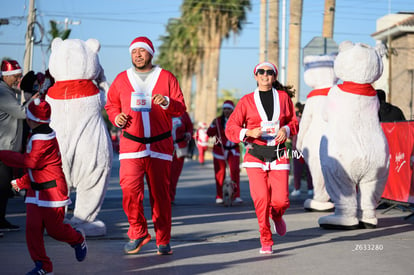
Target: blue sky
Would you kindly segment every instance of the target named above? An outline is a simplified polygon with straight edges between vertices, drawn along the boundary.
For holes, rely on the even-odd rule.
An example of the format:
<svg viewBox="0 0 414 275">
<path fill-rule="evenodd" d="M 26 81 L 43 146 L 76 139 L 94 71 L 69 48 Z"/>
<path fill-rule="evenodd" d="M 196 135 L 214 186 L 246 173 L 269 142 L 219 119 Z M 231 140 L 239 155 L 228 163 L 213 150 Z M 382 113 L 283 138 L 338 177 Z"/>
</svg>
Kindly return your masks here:
<svg viewBox="0 0 414 275">
<path fill-rule="evenodd" d="M 111 82 L 119 72 L 131 66 L 128 50 L 129 43 L 137 36 L 147 36 L 153 41 L 157 53 L 157 48 L 160 44 L 159 36 L 164 35 L 169 18 L 180 17 L 180 10 L 181 0 L 35 0 L 38 13 L 37 22 L 45 28 L 46 33 L 49 29 L 49 20 L 63 21 L 67 18 L 75 22 L 80 21 L 80 25 L 68 25 L 72 30 L 70 38 L 78 38 L 84 40 L 91 38 L 97 38 L 101 43 L 100 60 L 105 71 L 107 79 Z M 239 97 L 252 91 L 255 87 L 252 71 L 259 58 L 260 0 L 252 0 L 252 10 L 248 13 L 247 22 L 239 36 L 230 38 L 223 43 L 220 66 L 219 79 L 219 89 L 236 90 Z M 336 7 L 333 39 L 338 43 L 347 40 L 375 45 L 375 41 L 370 35 L 376 31 L 376 20 L 389 13 L 408 11 L 414 12 L 414 4 L 412 0 L 336 0 Z M 0 26 L 0 58 L 7 57 L 15 58 L 23 67 L 25 46 L 24 41 L 29 0 L 0 0 L 0 18 L 9 18 L 10 24 Z M 304 0 L 301 43 L 303 48 L 314 36 L 321 36 L 323 18 L 324 0 Z M 48 39 L 46 35 L 40 44 L 35 46 L 33 64 L 33 71 L 44 71 L 47 67 L 49 53 L 47 51 Z M 300 89 L 300 101 L 304 101 L 310 89 L 302 82 Z M 287 15 L 289 11 L 289 1 L 287 1 Z M 39 31 L 36 38 L 40 38 Z"/>
</svg>

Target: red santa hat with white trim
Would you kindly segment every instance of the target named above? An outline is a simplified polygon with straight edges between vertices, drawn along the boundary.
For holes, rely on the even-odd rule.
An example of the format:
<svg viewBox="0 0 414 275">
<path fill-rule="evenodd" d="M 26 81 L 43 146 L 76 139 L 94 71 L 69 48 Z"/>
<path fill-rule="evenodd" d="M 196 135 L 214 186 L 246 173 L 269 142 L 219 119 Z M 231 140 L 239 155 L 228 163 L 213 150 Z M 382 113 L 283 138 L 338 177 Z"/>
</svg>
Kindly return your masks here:
<svg viewBox="0 0 414 275">
<path fill-rule="evenodd" d="M 234 105 L 233 101 L 229 100 L 225 100 L 227 101 L 224 101 L 222 108 L 225 109 L 223 108 L 228 108 L 233 110 L 234 109 Z"/>
<path fill-rule="evenodd" d="M 8 76 L 22 73 L 22 69 L 16 60 L 3 60 L 1 64 L 1 75 L 4 76 Z"/>
<path fill-rule="evenodd" d="M 267 66 L 271 68 L 272 68 L 272 69 L 275 73 L 275 75 L 276 79 L 278 75 L 278 71 L 276 67 L 273 63 L 267 61 L 263 61 L 265 62 L 262 62 L 256 65 L 254 69 L 254 75 L 256 75 L 258 69 L 263 68 L 261 67 Z"/>
<path fill-rule="evenodd" d="M 145 37 L 141 36 L 143 37 L 138 37 L 134 39 L 131 43 L 129 47 L 129 52 L 132 53 L 132 50 L 136 48 L 143 48 L 149 52 L 153 57 L 155 52 L 152 42 L 151 41 L 151 40 L 146 37 Z"/>
<path fill-rule="evenodd" d="M 26 112 L 27 118 L 34 121 L 38 123 L 50 123 L 51 109 L 49 103 L 44 100 L 37 98 L 30 103 Z"/>
</svg>

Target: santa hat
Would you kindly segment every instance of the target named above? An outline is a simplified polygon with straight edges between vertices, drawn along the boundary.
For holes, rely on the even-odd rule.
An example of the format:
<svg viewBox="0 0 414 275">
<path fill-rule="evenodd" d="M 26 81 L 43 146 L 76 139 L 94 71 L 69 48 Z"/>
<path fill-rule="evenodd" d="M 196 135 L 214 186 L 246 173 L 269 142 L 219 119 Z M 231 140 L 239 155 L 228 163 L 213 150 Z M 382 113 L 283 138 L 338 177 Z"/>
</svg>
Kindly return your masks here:
<svg viewBox="0 0 414 275">
<path fill-rule="evenodd" d="M 34 121 L 38 123 L 49 123 L 50 121 L 51 112 L 51 108 L 49 104 L 44 100 L 42 100 L 38 98 L 36 98 L 30 103 L 26 113 L 27 114 L 27 118 Z"/>
<path fill-rule="evenodd" d="M 8 76 L 22 73 L 22 69 L 16 60 L 3 60 L 1 66 L 1 74 L 4 76 Z"/>
<path fill-rule="evenodd" d="M 198 122 L 198 127 L 202 128 L 206 128 L 207 127 L 207 123 L 203 122 Z"/>
<path fill-rule="evenodd" d="M 258 69 L 259 69 L 265 66 L 271 67 L 272 69 L 275 73 L 275 75 L 276 79 L 278 75 L 278 71 L 275 65 L 269 62 L 265 61 L 266 62 L 262 62 L 255 66 L 254 71 L 254 75 L 256 75 Z"/>
<path fill-rule="evenodd" d="M 224 101 L 222 108 L 224 109 L 225 108 L 234 109 L 234 105 L 233 101 L 229 100 L 225 100 L 227 101 Z"/>
<path fill-rule="evenodd" d="M 132 53 L 132 50 L 136 48 L 143 48 L 146 50 L 153 56 L 155 51 L 152 43 L 151 40 L 146 37 L 136 37 L 131 43 L 129 48 L 129 52 Z"/>
</svg>

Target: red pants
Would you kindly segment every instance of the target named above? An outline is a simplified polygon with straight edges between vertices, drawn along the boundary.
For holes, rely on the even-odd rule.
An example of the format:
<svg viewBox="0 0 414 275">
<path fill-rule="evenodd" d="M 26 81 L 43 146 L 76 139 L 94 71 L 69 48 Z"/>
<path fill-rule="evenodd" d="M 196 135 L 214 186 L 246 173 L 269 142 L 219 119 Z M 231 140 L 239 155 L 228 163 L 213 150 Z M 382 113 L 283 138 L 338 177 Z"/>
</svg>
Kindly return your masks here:
<svg viewBox="0 0 414 275">
<path fill-rule="evenodd" d="M 171 234 L 171 204 L 169 192 L 171 165 L 170 161 L 155 158 L 146 157 L 135 159 L 122 159 L 120 162 L 120 183 L 123 194 L 123 208 L 127 216 L 130 227 L 128 231 L 128 235 L 130 239 L 137 239 L 146 236 L 148 233 L 147 222 L 144 213 L 143 203 L 144 195 L 144 174 L 147 183 L 152 211 L 152 217 L 156 238 L 156 245 L 165 245 L 170 242 Z"/>
<path fill-rule="evenodd" d="M 200 164 L 204 164 L 205 155 L 205 151 L 206 152 L 208 148 L 207 146 L 203 146 L 197 145 L 197 147 L 199 155 L 199 162 Z"/>
<path fill-rule="evenodd" d="M 289 176 L 289 170 L 275 170 L 265 171 L 260 168 L 246 168 L 249 180 L 250 191 L 254 204 L 259 227 L 261 245 L 273 245 L 272 234 L 270 226 L 269 218 L 276 219 L 281 217 L 290 205 L 289 198 L 288 180 Z"/>
<path fill-rule="evenodd" d="M 214 166 L 216 186 L 216 198 L 223 198 L 223 185 L 226 175 L 226 161 L 221 159 L 214 158 L 213 162 Z M 227 160 L 229 167 L 231 180 L 236 183 L 236 192 L 235 197 L 240 197 L 240 156 L 236 156 L 230 153 Z"/>
<path fill-rule="evenodd" d="M 176 193 L 176 190 L 180 175 L 182 171 L 184 163 L 185 157 L 177 158 L 175 153 L 174 152 L 173 159 L 171 169 L 171 173 L 170 192 L 170 196 L 171 202 L 174 202 Z"/>
<path fill-rule="evenodd" d="M 63 207 L 56 208 L 40 207 L 34 204 L 28 203 L 26 206 L 27 211 L 26 224 L 26 239 L 29 252 L 33 261 L 41 261 L 43 264 L 43 269 L 48 272 L 53 272 L 53 265 L 46 253 L 43 236 L 45 228 L 48 235 L 57 240 L 68 243 L 70 245 L 78 244 L 83 242 L 83 236 L 69 225 L 63 223 L 65 212 L 65 208 Z"/>
</svg>

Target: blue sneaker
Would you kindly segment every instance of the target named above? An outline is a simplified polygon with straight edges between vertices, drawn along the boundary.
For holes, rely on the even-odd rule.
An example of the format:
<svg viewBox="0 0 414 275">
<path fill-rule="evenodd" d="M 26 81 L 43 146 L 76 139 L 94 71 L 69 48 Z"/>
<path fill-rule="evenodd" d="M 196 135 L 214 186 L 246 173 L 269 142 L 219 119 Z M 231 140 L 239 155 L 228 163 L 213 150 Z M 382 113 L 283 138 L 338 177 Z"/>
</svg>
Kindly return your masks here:
<svg viewBox="0 0 414 275">
<path fill-rule="evenodd" d="M 40 261 L 36 261 L 35 264 L 35 268 L 26 274 L 27 275 L 47 275 L 45 274 L 53 275 L 53 272 L 49 272 L 45 271 L 42 267 L 43 267 L 43 263 Z"/>
<path fill-rule="evenodd" d="M 83 232 L 84 231 L 79 229 L 75 231 L 78 231 L 83 237 L 83 242 L 78 244 L 72 245 L 72 246 L 75 250 L 76 259 L 80 262 L 84 260 L 86 258 L 87 252 L 87 247 L 85 233 Z"/>
<path fill-rule="evenodd" d="M 165 244 L 167 245 L 159 245 L 158 248 L 157 254 L 160 255 L 172 255 L 173 253 L 172 248 L 171 250 L 170 244 Z"/>
<path fill-rule="evenodd" d="M 151 239 L 151 238 L 150 234 L 147 234 L 147 235 L 141 238 L 137 239 L 130 239 L 130 240 L 124 247 L 124 252 L 127 254 L 137 254 L 140 250 L 142 246 L 148 243 Z"/>
</svg>

